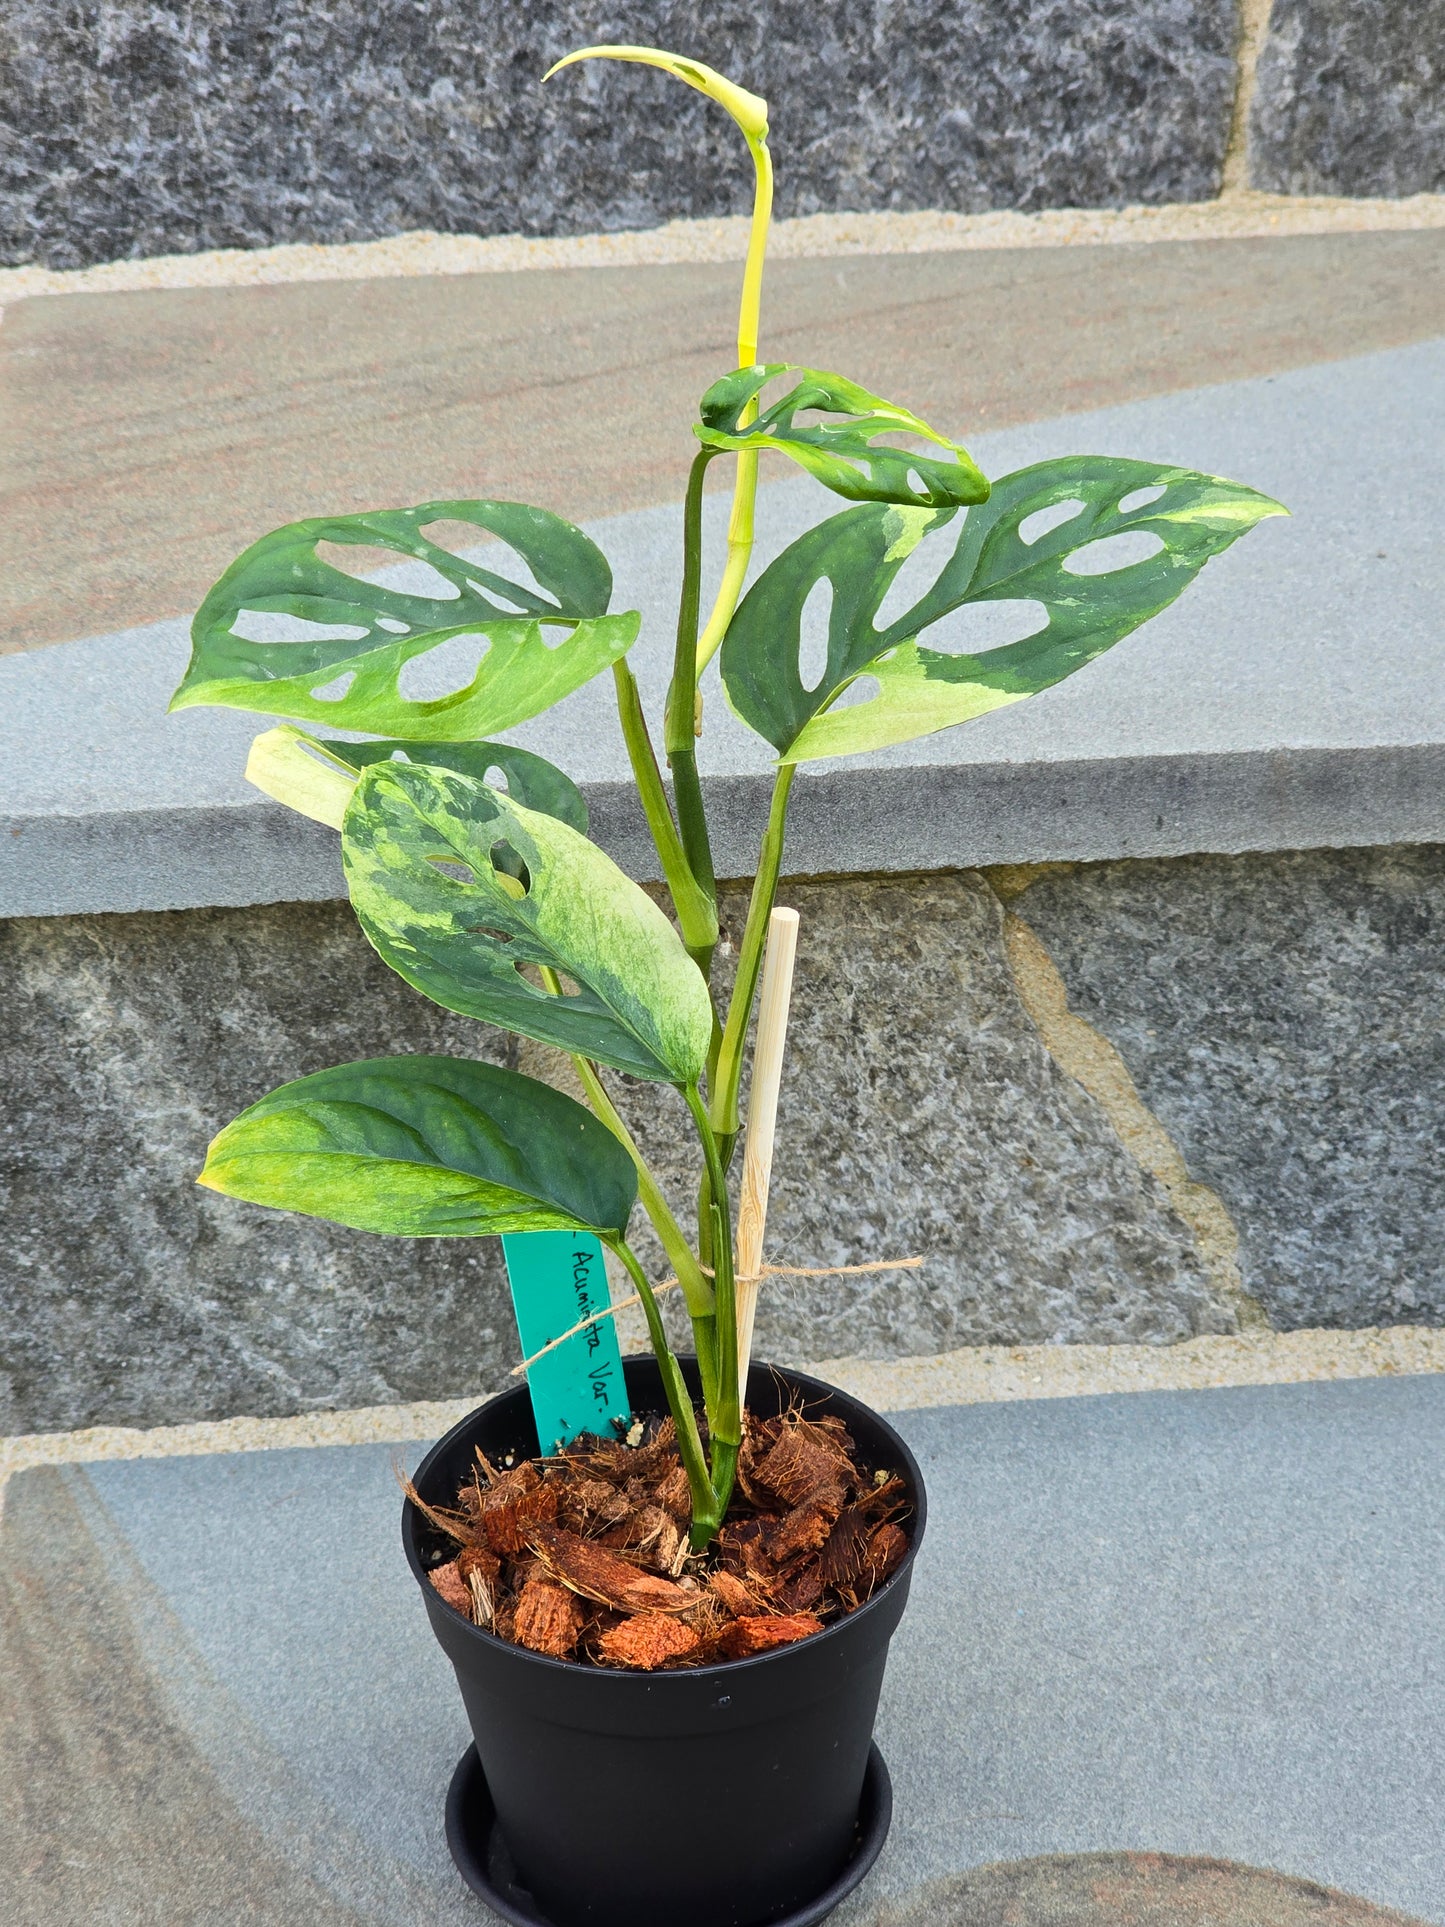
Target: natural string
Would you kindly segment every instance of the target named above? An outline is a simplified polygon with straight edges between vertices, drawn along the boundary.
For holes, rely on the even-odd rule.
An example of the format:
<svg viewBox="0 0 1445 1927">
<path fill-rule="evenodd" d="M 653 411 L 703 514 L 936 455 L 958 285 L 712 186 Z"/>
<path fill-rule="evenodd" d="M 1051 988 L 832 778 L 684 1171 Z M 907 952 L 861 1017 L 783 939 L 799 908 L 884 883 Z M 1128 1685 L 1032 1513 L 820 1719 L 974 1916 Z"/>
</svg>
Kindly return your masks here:
<svg viewBox="0 0 1445 1927">
<path fill-rule="evenodd" d="M 919 1268 L 924 1262 L 922 1255 L 896 1260 L 875 1261 L 839 1267 L 810 1268 L 764 1265 L 759 1273 L 750 1275 L 758 1280 L 770 1276 L 817 1277 L 860 1274 L 894 1269 Z M 510 1377 L 522 1376 L 541 1358 L 602 1319 L 613 1316 L 642 1302 L 640 1294 L 635 1293 L 583 1319 L 511 1370 Z M 678 1287 L 680 1281 L 674 1276 L 652 1287 L 654 1296 Z"/>
</svg>

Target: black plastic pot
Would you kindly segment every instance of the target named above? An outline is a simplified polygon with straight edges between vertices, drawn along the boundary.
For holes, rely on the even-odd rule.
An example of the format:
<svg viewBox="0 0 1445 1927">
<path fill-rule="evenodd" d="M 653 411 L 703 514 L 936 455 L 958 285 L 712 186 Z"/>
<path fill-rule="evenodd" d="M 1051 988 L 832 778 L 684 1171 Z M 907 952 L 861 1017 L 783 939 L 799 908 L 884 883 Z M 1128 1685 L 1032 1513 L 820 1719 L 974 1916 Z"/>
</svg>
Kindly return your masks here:
<svg viewBox="0 0 1445 1927">
<path fill-rule="evenodd" d="M 659 1674 L 616 1671 L 546 1658 L 475 1627 L 445 1605 L 426 1578 L 434 1531 L 408 1502 L 403 1509 L 403 1543 L 436 1636 L 455 1668 L 499 1828 L 519 1879 L 555 1927 L 754 1927 L 787 1918 L 833 1887 L 855 1848 L 860 1802 L 889 1641 L 903 1613 L 925 1520 L 925 1494 L 918 1466 L 899 1435 L 867 1407 L 820 1380 L 755 1364 L 749 1376 L 748 1406 L 759 1414 L 775 1414 L 791 1400 L 844 1419 L 866 1464 L 899 1472 L 911 1489 L 910 1550 L 898 1572 L 866 1605 L 809 1639 L 748 1660 Z M 414 1481 L 427 1502 L 451 1504 L 479 1445 L 490 1459 L 534 1457 L 539 1449 L 525 1387 L 493 1399 L 448 1433 L 425 1458 Z M 665 1410 L 656 1361 L 644 1356 L 625 1361 L 634 1411 Z"/>
</svg>

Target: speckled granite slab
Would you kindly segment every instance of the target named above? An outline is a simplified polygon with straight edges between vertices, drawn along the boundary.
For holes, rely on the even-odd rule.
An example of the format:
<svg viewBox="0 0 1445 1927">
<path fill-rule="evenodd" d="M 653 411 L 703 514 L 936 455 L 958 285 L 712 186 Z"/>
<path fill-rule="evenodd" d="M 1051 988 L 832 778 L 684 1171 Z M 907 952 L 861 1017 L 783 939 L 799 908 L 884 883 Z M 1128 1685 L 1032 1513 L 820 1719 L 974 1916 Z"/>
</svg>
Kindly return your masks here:
<svg viewBox="0 0 1445 1927">
<path fill-rule="evenodd" d="M 910 1613 L 894 1645 L 878 1734 L 893 1774 L 897 1816 L 884 1859 L 838 1927 L 1116 1927 L 1122 1917 L 1149 1927 L 1383 1927 L 1401 1917 L 1445 1924 L 1445 1672 L 1439 1657 L 1438 1602 L 1445 1575 L 1445 1380 L 1415 1379 L 948 1408 L 898 1418 L 929 1479 L 931 1520 Z M 440 1820 L 446 1780 L 468 1737 L 460 1703 L 400 1555 L 392 1460 L 417 1448 L 351 1447 L 28 1471 L 10 1484 L 0 1539 L 0 1871 L 7 1927 L 191 1927 L 226 1919 L 266 1927 L 484 1923 L 447 1861 Z"/>
<path fill-rule="evenodd" d="M 480 9 L 461 0 L 388 8 L 197 0 L 180 11 L 124 0 L 100 13 L 8 0 L 0 46 L 0 84 L 14 141 L 0 189 L 0 254 L 64 266 L 137 254 L 293 240 L 344 241 L 416 227 L 479 232 L 575 233 L 734 210 L 751 191 L 745 150 L 723 115 L 656 74 L 583 72 L 539 87 L 553 60 L 604 39 L 674 48 L 768 94 L 785 212 L 884 207 L 1030 207 L 1203 199 L 1218 190 L 1235 80 L 1235 18 L 1229 0 L 1031 1 L 1004 9 L 939 0 L 822 8 L 792 0 L 713 10 L 690 0 L 635 0 L 608 15 L 572 0 L 541 9 L 509 0 Z"/>
</svg>

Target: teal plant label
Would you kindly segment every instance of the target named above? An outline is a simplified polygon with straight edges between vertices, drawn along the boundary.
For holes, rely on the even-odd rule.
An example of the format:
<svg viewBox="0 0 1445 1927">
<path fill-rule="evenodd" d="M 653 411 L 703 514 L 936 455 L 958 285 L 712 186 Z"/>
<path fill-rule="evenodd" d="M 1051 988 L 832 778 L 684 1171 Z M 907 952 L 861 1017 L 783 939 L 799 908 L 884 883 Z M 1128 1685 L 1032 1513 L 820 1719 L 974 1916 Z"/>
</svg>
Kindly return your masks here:
<svg viewBox="0 0 1445 1927">
<path fill-rule="evenodd" d="M 530 1357 L 591 1314 L 606 1312 L 610 1299 L 601 1244 L 594 1235 L 570 1231 L 547 1231 L 502 1237 L 523 1357 Z M 541 1452 L 551 1454 L 584 1432 L 613 1434 L 631 1423 L 620 1352 L 613 1319 L 601 1316 L 535 1363 L 527 1374 Z"/>
</svg>

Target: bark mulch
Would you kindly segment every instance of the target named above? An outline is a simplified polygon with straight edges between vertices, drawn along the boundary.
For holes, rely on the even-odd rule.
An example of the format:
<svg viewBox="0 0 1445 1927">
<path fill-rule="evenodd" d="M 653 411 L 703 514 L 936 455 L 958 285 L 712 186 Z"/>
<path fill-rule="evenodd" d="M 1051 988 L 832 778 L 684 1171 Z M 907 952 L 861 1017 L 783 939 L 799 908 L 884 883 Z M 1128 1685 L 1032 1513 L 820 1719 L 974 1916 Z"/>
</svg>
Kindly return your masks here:
<svg viewBox="0 0 1445 1927">
<path fill-rule="evenodd" d="M 429 1581 L 449 1607 L 495 1635 L 549 1656 L 614 1668 L 675 1669 L 747 1657 L 822 1631 L 827 1621 L 857 1609 L 892 1575 L 906 1554 L 907 1488 L 893 1470 L 862 1467 L 842 1421 L 790 1411 L 774 1419 L 746 1418 L 735 1493 L 719 1535 L 703 1555 L 689 1551 L 690 1496 L 670 1417 L 634 1425 L 627 1441 L 586 1435 L 558 1456 L 496 1468 L 482 1454 L 451 1509 L 427 1506 L 407 1483 L 408 1494 L 436 1530 Z"/>
</svg>

